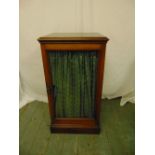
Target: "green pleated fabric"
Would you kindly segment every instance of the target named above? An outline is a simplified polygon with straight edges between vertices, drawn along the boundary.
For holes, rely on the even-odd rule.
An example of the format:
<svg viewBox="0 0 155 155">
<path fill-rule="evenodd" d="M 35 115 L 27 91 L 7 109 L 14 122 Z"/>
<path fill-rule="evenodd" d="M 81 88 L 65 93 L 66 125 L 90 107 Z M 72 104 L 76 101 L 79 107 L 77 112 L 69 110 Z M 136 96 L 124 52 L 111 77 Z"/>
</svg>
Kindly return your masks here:
<svg viewBox="0 0 155 155">
<path fill-rule="evenodd" d="M 83 117 L 94 118 L 95 102 L 95 93 L 96 87 L 95 83 L 96 83 L 97 52 L 95 51 L 48 51 L 52 77 L 53 79 L 54 91 L 55 97 L 56 117 L 67 117 L 65 118 L 74 117 Z"/>
</svg>

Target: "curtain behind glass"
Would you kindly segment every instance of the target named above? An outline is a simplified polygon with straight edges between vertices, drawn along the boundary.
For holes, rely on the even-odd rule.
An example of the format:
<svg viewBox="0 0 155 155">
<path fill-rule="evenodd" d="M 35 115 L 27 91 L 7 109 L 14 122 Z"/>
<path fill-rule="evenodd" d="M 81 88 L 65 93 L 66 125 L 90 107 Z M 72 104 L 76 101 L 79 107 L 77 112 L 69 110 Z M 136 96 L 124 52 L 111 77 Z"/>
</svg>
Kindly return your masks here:
<svg viewBox="0 0 155 155">
<path fill-rule="evenodd" d="M 87 117 L 91 118 L 94 117 L 95 104 L 96 76 L 97 56 L 97 52 L 95 51 L 48 51 L 51 70 L 53 81 L 55 101 L 56 113 L 56 117 Z"/>
</svg>

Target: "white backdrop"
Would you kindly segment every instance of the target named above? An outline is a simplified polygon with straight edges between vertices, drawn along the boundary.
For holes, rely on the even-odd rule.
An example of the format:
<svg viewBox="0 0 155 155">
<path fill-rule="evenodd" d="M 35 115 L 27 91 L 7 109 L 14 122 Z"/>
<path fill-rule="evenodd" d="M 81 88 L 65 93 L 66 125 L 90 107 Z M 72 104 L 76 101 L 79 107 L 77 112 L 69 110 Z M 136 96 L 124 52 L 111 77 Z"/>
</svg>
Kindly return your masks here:
<svg viewBox="0 0 155 155">
<path fill-rule="evenodd" d="M 134 101 L 134 0 L 64 0 L 20 0 L 20 70 L 20 108 L 28 102 L 34 100 L 38 100 L 47 102 L 47 97 L 46 93 L 44 76 L 41 55 L 40 47 L 37 41 L 38 37 L 54 32 L 98 32 L 106 36 L 110 39 L 107 45 L 106 55 L 105 70 L 104 83 L 102 97 L 113 98 L 120 96 L 123 96 L 121 104 L 122 105 L 127 101 Z"/>
</svg>

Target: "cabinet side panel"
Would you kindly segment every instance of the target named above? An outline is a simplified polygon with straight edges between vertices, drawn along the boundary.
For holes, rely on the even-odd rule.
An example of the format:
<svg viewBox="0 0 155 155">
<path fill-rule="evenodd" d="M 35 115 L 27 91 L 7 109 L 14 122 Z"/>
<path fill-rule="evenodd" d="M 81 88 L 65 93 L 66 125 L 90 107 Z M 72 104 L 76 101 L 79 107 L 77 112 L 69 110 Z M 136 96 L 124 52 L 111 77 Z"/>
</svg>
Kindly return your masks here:
<svg viewBox="0 0 155 155">
<path fill-rule="evenodd" d="M 42 58 L 44 71 L 46 86 L 48 98 L 48 102 L 49 110 L 51 120 L 51 124 L 54 118 L 53 115 L 54 117 L 54 108 L 53 99 L 53 95 L 51 87 L 52 83 L 52 77 L 50 75 L 50 70 L 49 66 L 48 57 L 44 44 L 41 44 L 41 48 Z"/>
<path fill-rule="evenodd" d="M 100 122 L 100 116 L 101 102 L 102 88 L 103 84 L 104 70 L 105 54 L 105 50 L 106 44 L 103 44 L 98 53 L 99 58 L 97 68 L 97 82 L 96 80 L 97 84 L 96 99 L 96 117 L 97 123 L 99 126 Z"/>
</svg>

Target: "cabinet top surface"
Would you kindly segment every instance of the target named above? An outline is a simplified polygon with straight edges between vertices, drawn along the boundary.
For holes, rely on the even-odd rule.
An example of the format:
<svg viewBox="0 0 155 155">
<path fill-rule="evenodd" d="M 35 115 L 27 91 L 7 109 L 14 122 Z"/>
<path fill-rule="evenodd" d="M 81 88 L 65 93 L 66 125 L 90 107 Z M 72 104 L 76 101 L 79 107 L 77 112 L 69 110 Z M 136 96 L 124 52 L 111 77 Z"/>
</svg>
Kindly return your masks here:
<svg viewBox="0 0 155 155">
<path fill-rule="evenodd" d="M 98 33 L 51 33 L 51 34 L 44 36 L 43 36 L 39 38 L 38 39 L 39 42 L 54 41 L 106 41 L 110 40 L 106 37 Z"/>
</svg>

